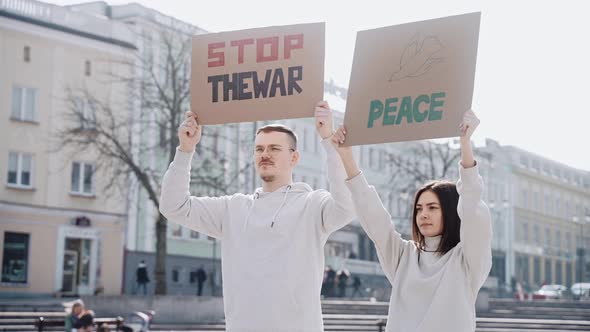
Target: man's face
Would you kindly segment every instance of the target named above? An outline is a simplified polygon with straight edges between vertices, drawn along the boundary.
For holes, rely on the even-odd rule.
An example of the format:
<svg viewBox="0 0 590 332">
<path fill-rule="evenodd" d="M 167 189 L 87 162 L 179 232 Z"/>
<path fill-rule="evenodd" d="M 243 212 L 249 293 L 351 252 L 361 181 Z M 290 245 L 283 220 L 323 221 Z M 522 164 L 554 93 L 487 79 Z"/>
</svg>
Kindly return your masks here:
<svg viewBox="0 0 590 332">
<path fill-rule="evenodd" d="M 256 137 L 254 151 L 256 170 L 263 181 L 267 182 L 271 182 L 278 178 L 290 178 L 293 168 L 297 163 L 299 156 L 298 152 L 294 151 L 288 134 L 281 132 L 271 132 L 267 133 L 261 132 Z"/>
</svg>

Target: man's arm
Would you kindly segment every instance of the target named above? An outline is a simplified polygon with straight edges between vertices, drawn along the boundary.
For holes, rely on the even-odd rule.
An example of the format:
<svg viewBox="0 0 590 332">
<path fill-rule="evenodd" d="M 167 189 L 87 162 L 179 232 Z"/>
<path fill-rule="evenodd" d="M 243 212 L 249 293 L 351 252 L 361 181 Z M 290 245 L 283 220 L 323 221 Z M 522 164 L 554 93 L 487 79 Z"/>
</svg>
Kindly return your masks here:
<svg viewBox="0 0 590 332">
<path fill-rule="evenodd" d="M 327 102 L 320 102 L 316 107 L 316 128 L 322 139 L 322 143 L 327 155 L 327 175 L 330 194 L 323 197 L 321 204 L 322 212 L 322 219 L 321 228 L 324 233 L 329 234 L 341 228 L 350 222 L 354 218 L 355 214 L 351 195 L 345 184 L 346 177 L 346 172 L 335 147 L 331 140 L 333 133 L 333 115 Z"/>
<path fill-rule="evenodd" d="M 194 230 L 216 238 L 222 237 L 222 222 L 227 216 L 229 197 L 197 197 L 191 196 L 189 190 L 191 162 L 196 144 L 200 142 L 202 128 L 198 123 L 195 115 L 191 112 L 187 112 L 185 121 L 181 125 L 178 131 L 180 145 L 177 149 L 174 160 L 170 165 L 163 179 L 159 210 L 168 220 Z"/>
</svg>

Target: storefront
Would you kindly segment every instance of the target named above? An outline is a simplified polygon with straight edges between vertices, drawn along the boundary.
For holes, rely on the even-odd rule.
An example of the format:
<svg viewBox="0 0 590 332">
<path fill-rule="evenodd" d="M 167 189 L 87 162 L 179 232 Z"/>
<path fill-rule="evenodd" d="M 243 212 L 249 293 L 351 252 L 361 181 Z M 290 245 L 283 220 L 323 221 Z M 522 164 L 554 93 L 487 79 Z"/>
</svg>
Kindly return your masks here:
<svg viewBox="0 0 590 332">
<path fill-rule="evenodd" d="M 9 206 L 0 206 L 0 255 L 2 262 L 0 289 L 0 296 L 9 294 L 86 295 L 99 293 L 112 294 L 120 294 L 122 285 L 124 226 L 124 217 L 110 214 L 88 213 L 84 214 L 74 211 L 59 211 L 40 208 Z"/>
</svg>

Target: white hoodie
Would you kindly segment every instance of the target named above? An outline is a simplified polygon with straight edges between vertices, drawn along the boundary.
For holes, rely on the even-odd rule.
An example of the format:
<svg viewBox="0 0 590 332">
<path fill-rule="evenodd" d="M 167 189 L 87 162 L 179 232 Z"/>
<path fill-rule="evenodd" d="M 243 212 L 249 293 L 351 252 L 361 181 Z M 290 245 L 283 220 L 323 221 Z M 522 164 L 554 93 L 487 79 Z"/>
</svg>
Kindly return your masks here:
<svg viewBox="0 0 590 332">
<path fill-rule="evenodd" d="M 390 217 L 373 187 L 368 185 L 362 173 L 347 182 L 362 226 L 375 244 L 381 265 L 392 286 L 392 293 L 389 306 L 389 313 L 386 332 L 460 332 L 475 331 L 475 301 L 479 290 L 483 284 L 491 268 L 492 259 L 491 248 L 491 219 L 489 209 L 481 199 L 483 188 L 483 181 L 479 175 L 477 166 L 465 169 L 460 166 L 460 178 L 456 186 L 460 196 L 457 211 L 461 219 L 460 242 L 452 249 L 442 256 L 435 252 L 442 237 L 426 238 L 426 251 L 417 250 L 415 242 L 403 240 L 395 229 Z"/>
<path fill-rule="evenodd" d="M 349 192 L 345 184 L 345 173 L 338 156 L 329 139 L 322 142 L 328 156 L 328 179 L 331 193 L 324 190 L 312 190 L 306 183 L 296 183 L 282 187 L 273 192 L 263 192 L 259 187 L 253 195 L 236 194 L 220 197 L 190 197 L 189 188 L 191 154 L 177 150 L 175 157 L 163 179 L 160 211 L 168 220 L 221 240 L 224 304 L 227 332 L 319 332 L 323 330 L 320 296 L 324 267 L 324 246 L 329 235 L 354 219 L 354 210 Z"/>
</svg>

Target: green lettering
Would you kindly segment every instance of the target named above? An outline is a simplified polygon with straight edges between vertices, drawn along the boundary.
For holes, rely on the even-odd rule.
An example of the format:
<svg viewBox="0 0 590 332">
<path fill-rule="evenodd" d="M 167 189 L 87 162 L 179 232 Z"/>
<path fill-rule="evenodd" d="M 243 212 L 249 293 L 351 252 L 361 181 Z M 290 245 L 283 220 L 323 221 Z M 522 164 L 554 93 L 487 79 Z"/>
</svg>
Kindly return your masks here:
<svg viewBox="0 0 590 332">
<path fill-rule="evenodd" d="M 370 104 L 370 110 L 368 122 L 368 128 L 372 128 L 373 126 L 373 122 L 381 116 L 383 112 L 383 103 L 379 100 L 372 100 Z"/>
<path fill-rule="evenodd" d="M 400 109 L 396 123 L 398 126 L 402 121 L 403 117 L 406 117 L 407 121 L 407 123 L 411 123 L 413 122 L 412 115 L 412 104 L 411 97 L 407 96 L 402 99 L 402 101 L 400 107 Z"/>
<path fill-rule="evenodd" d="M 395 121 L 395 115 L 394 115 L 397 110 L 397 106 L 393 105 L 398 102 L 398 98 L 387 98 L 385 102 L 385 112 L 383 118 L 383 125 L 393 125 Z"/>
<path fill-rule="evenodd" d="M 426 119 L 428 111 L 426 110 L 425 109 L 422 113 L 419 109 L 420 103 L 429 103 L 431 98 L 427 95 L 419 95 L 415 100 L 413 106 L 413 117 L 416 122 L 422 122 Z"/>
<path fill-rule="evenodd" d="M 433 93 L 431 96 L 431 102 L 429 112 L 428 121 L 441 120 L 442 118 L 442 114 L 443 110 L 435 110 L 435 108 L 440 106 L 441 107 L 443 106 L 444 102 L 443 100 L 436 100 L 439 98 L 444 98 L 445 96 L 445 92 L 441 92 L 437 93 Z"/>
</svg>

